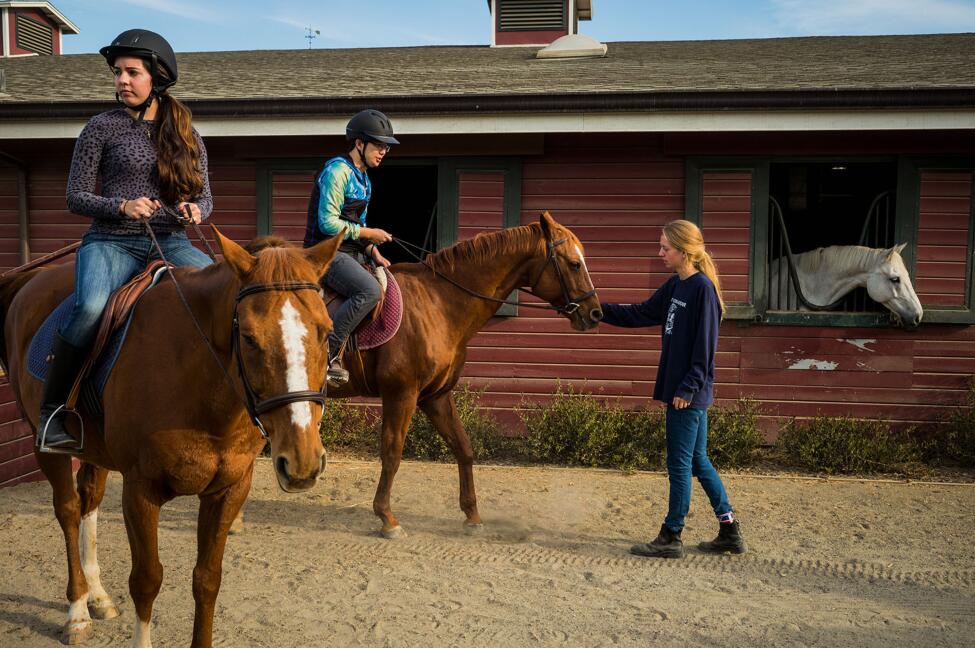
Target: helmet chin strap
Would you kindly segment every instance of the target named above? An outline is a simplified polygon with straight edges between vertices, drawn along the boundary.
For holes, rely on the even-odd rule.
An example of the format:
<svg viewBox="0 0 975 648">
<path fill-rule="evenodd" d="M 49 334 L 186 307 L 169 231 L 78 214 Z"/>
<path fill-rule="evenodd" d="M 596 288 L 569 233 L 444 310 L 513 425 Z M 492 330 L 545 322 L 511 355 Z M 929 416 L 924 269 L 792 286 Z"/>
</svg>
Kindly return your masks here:
<svg viewBox="0 0 975 648">
<path fill-rule="evenodd" d="M 356 149 L 357 153 L 358 153 L 364 167 L 367 169 L 371 168 L 369 164 L 365 155 L 365 151 L 367 144 L 363 139 L 363 145 L 361 151 L 357 146 Z"/>
<path fill-rule="evenodd" d="M 157 98 L 158 96 L 157 90 L 153 87 L 148 96 L 143 102 L 136 106 L 129 106 L 122 101 L 118 93 L 116 93 L 116 100 L 124 107 L 138 112 L 138 121 L 143 121 L 145 113 L 152 104 L 153 100 Z"/>
</svg>

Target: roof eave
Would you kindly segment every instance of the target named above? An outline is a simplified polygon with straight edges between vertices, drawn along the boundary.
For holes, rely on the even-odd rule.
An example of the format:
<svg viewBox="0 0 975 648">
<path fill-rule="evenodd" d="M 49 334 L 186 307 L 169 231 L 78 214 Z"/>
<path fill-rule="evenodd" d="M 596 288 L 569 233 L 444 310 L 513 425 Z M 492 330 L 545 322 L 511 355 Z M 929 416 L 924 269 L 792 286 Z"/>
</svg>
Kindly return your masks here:
<svg viewBox="0 0 975 648">
<path fill-rule="evenodd" d="M 706 91 L 604 93 L 588 93 L 553 95 L 501 95 L 330 97 L 218 99 L 184 99 L 195 115 L 211 117 L 263 117 L 347 114 L 368 105 L 390 113 L 415 114 L 579 112 L 686 111 L 822 109 L 945 108 L 975 108 L 975 88 L 816 90 Z M 86 117 L 118 105 L 112 102 L 0 102 L 0 118 L 19 119 L 53 119 Z"/>
</svg>

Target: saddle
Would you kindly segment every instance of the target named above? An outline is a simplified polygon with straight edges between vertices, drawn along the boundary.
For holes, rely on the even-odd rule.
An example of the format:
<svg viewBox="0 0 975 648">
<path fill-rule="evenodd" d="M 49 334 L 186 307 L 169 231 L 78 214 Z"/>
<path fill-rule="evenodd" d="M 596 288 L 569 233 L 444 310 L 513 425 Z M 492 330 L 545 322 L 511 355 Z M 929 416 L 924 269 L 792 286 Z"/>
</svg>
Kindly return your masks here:
<svg viewBox="0 0 975 648">
<path fill-rule="evenodd" d="M 99 402 L 97 397 L 104 385 L 120 350 L 134 307 L 143 295 L 162 275 L 168 268 L 161 260 L 155 260 L 143 271 L 113 293 L 103 313 L 94 342 L 65 403 L 66 410 L 74 410 L 86 384 L 95 391 L 85 396 L 85 405 L 92 406 Z M 40 380 L 45 380 L 47 373 L 47 363 L 55 333 L 69 317 L 75 301 L 73 293 L 53 312 L 48 316 L 32 340 L 28 356 L 28 366 L 30 373 Z M 97 386 L 90 384 L 89 377 L 98 382 Z"/>
<path fill-rule="evenodd" d="M 403 308 L 402 294 L 393 274 L 383 267 L 379 266 L 374 270 L 368 266 L 363 266 L 375 275 L 382 289 L 382 296 L 376 306 L 360 323 L 353 332 L 344 348 L 346 353 L 375 348 L 383 344 L 393 337 L 398 330 L 402 320 Z M 325 300 L 328 311 L 331 317 L 347 298 L 325 286 Z"/>
</svg>

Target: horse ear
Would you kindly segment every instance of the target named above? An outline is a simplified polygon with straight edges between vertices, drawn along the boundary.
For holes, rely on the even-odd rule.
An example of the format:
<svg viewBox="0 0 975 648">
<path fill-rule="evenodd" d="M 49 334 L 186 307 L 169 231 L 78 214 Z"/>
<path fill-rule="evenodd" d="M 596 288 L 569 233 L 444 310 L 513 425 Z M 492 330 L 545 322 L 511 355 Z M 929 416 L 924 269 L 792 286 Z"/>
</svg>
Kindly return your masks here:
<svg viewBox="0 0 975 648">
<path fill-rule="evenodd" d="M 312 263 L 316 270 L 319 277 L 324 275 L 328 267 L 334 258 L 344 238 L 345 229 L 340 233 L 313 246 L 303 251 L 307 260 Z"/>
<path fill-rule="evenodd" d="M 215 225 L 211 224 L 211 228 L 220 247 L 225 260 L 231 267 L 238 276 L 243 277 L 251 271 L 257 259 L 239 245 L 232 240 L 226 237 L 219 231 Z"/>
<path fill-rule="evenodd" d="M 554 238 L 555 230 L 558 225 L 547 210 L 540 215 L 540 223 L 546 239 L 550 240 Z"/>
<path fill-rule="evenodd" d="M 894 245 L 893 252 L 900 254 L 901 254 L 905 247 L 906 247 L 907 243 L 902 243 L 895 246 Z"/>
</svg>

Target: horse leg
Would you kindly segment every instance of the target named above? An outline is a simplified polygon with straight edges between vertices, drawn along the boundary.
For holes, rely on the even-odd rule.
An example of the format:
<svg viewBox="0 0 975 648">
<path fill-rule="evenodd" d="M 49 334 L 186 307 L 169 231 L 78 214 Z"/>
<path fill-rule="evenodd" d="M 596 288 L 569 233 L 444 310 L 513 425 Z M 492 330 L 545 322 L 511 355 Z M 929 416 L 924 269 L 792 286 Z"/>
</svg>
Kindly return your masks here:
<svg viewBox="0 0 975 648">
<path fill-rule="evenodd" d="M 68 582 L 66 594 L 69 603 L 68 618 L 62 630 L 64 641 L 69 644 L 81 643 L 88 638 L 92 629 L 92 622 L 87 605 L 89 589 L 82 566 L 79 549 L 80 499 L 72 481 L 71 458 L 65 455 L 46 454 L 34 451 L 42 471 L 52 485 L 54 512 L 64 535 L 68 567 Z"/>
<path fill-rule="evenodd" d="M 249 493 L 253 471 L 253 463 L 241 480 L 216 493 L 201 496 L 197 531 L 198 555 L 193 574 L 193 592 L 195 603 L 195 613 L 192 648 L 211 648 L 212 641 L 214 609 L 222 578 L 222 563 L 228 532 Z"/>
<path fill-rule="evenodd" d="M 478 512 L 473 475 L 473 452 L 469 437 L 459 417 L 452 394 L 449 392 L 420 404 L 421 408 L 431 421 L 454 455 L 458 465 L 460 493 L 459 498 L 460 507 L 466 516 L 465 528 L 470 534 L 482 531 L 483 525 Z"/>
<path fill-rule="evenodd" d="M 111 598 L 105 591 L 100 581 L 100 568 L 97 558 L 97 526 L 98 510 L 104 495 L 109 470 L 87 463 L 82 463 L 77 476 L 77 484 L 81 505 L 80 552 L 82 567 L 89 589 L 87 605 L 92 616 L 97 619 L 110 619 L 118 616 L 118 610 Z"/>
<path fill-rule="evenodd" d="M 136 479 L 126 476 L 123 482 L 123 510 L 132 563 L 129 579 L 129 589 L 137 616 L 131 648 L 151 648 L 150 626 L 153 603 L 160 589 L 162 578 L 162 566 L 158 557 L 158 522 L 162 500 L 153 495 L 150 486 Z"/>
<path fill-rule="evenodd" d="M 392 483 L 401 461 L 405 439 L 411 418 L 416 407 L 416 392 L 383 399 L 383 414 L 381 444 L 380 452 L 381 456 L 382 470 L 373 505 L 374 512 L 382 521 L 382 534 L 387 540 L 406 536 L 404 531 L 391 511 L 390 498 Z"/>
</svg>

